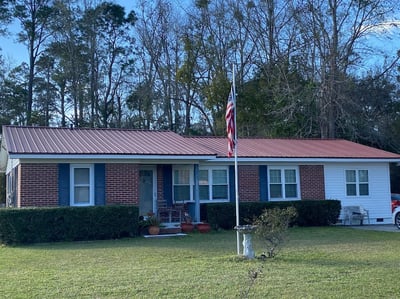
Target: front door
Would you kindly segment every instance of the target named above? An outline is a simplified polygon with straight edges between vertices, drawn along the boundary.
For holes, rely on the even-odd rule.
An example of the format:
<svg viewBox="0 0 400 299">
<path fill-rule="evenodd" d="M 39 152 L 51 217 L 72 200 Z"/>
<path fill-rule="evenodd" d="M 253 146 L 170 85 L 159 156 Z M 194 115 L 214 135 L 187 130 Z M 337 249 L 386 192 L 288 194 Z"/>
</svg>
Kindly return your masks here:
<svg viewBox="0 0 400 299">
<path fill-rule="evenodd" d="M 140 215 L 146 215 L 150 212 L 156 212 L 156 202 L 157 198 L 156 185 L 156 167 L 142 167 L 139 171 L 139 211 Z"/>
</svg>

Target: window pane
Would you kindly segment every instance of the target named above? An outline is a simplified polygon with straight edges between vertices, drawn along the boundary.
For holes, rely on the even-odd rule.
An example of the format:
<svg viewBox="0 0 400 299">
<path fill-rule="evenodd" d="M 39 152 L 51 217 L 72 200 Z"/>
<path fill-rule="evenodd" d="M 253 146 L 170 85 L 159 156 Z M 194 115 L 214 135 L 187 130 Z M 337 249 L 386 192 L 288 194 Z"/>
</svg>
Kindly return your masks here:
<svg viewBox="0 0 400 299">
<path fill-rule="evenodd" d="M 285 197 L 288 198 L 297 198 L 297 185 L 295 184 L 286 184 L 285 187 Z"/>
<path fill-rule="evenodd" d="M 184 185 L 188 185 L 190 181 L 190 174 L 189 169 L 177 169 L 175 170 L 174 171 L 174 184 L 178 184 L 179 185 L 183 184 Z"/>
<path fill-rule="evenodd" d="M 199 173 L 199 184 L 202 185 L 208 185 L 208 170 L 200 170 Z"/>
<path fill-rule="evenodd" d="M 271 198 L 282 198 L 282 189 L 280 184 L 271 184 L 270 187 L 270 192 Z"/>
<path fill-rule="evenodd" d="M 346 170 L 346 182 L 356 182 L 356 171 L 354 170 Z"/>
<path fill-rule="evenodd" d="M 209 197 L 209 185 L 201 185 L 200 187 L 199 185 L 200 200 L 207 200 L 211 199 Z"/>
<path fill-rule="evenodd" d="M 174 197 L 175 201 L 179 201 L 190 200 L 190 186 L 185 186 L 186 185 L 182 186 L 174 186 Z"/>
<path fill-rule="evenodd" d="M 178 183 L 180 180 L 179 174 L 180 174 L 179 170 L 174 170 L 174 184 L 178 184 Z"/>
<path fill-rule="evenodd" d="M 360 184 L 359 187 L 359 194 L 364 196 L 369 195 L 369 188 L 368 184 Z"/>
<path fill-rule="evenodd" d="M 281 183 L 281 170 L 270 170 L 270 183 Z"/>
<path fill-rule="evenodd" d="M 347 196 L 354 196 L 358 195 L 356 193 L 356 184 L 346 184 L 346 190 Z"/>
<path fill-rule="evenodd" d="M 214 170 L 212 171 L 213 181 L 213 185 L 220 184 L 227 184 L 227 171 L 225 170 Z"/>
<path fill-rule="evenodd" d="M 285 183 L 296 183 L 296 171 L 293 169 L 286 169 L 285 172 Z"/>
<path fill-rule="evenodd" d="M 218 186 L 213 186 L 213 198 L 214 200 L 219 199 L 227 199 L 228 197 L 228 189 L 227 185 L 216 185 Z"/>
<path fill-rule="evenodd" d="M 74 202 L 77 204 L 88 203 L 90 202 L 89 191 L 89 187 L 75 187 L 74 190 Z"/>
<path fill-rule="evenodd" d="M 359 182 L 366 183 L 364 182 L 368 182 L 368 171 L 366 170 L 359 170 Z"/>
<path fill-rule="evenodd" d="M 75 185 L 89 185 L 89 168 L 74 168 L 74 175 Z"/>
</svg>

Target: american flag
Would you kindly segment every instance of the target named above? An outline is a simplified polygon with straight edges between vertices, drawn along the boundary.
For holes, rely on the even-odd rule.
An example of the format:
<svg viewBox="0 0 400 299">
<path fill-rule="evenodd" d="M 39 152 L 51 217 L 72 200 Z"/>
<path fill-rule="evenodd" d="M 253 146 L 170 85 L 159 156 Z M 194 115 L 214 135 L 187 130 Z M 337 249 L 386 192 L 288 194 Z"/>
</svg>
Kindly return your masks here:
<svg viewBox="0 0 400 299">
<path fill-rule="evenodd" d="M 227 133 L 228 141 L 228 157 L 232 157 L 234 153 L 235 143 L 236 143 L 235 136 L 235 110 L 234 91 L 232 86 L 231 90 L 229 95 L 225 118 L 226 120 Z"/>
</svg>

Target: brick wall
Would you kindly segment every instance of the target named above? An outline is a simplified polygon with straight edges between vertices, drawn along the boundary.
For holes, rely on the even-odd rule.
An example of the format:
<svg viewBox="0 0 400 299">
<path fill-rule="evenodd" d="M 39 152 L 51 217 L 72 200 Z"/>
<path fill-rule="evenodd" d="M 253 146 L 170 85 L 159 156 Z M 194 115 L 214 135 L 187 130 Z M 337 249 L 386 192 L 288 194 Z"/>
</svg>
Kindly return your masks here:
<svg viewBox="0 0 400 299">
<path fill-rule="evenodd" d="M 30 164 L 20 164 L 18 169 L 19 177 L 18 184 L 17 207 L 47 207 L 58 206 L 58 164 Z"/>
<path fill-rule="evenodd" d="M 260 197 L 259 188 L 259 166 L 253 165 L 243 165 L 238 167 L 239 193 L 239 197 L 241 202 L 255 201 L 259 201 Z"/>
<path fill-rule="evenodd" d="M 29 207 L 58 206 L 58 164 L 41 164 L 29 163 L 19 165 L 18 174 L 19 172 L 17 203 L 17 207 Z M 106 164 L 106 204 L 139 204 L 139 166 L 136 164 Z M 324 169 L 322 165 L 302 165 L 299 167 L 300 177 L 301 199 L 325 199 Z M 239 167 L 239 194 L 241 202 L 252 201 L 257 201 L 260 199 L 259 188 L 259 167 L 255 165 L 243 165 Z M 163 176 L 162 165 L 157 166 L 157 188 L 158 206 L 163 208 L 166 204 L 163 192 Z"/>
<path fill-rule="evenodd" d="M 105 170 L 106 172 L 106 205 L 119 204 L 125 205 L 133 204 L 138 205 L 139 201 L 139 168 L 137 164 L 106 164 Z"/>
<path fill-rule="evenodd" d="M 306 200 L 309 199 L 314 199 L 316 200 L 325 199 L 325 188 L 324 173 L 324 169 L 323 165 L 300 165 L 300 180 L 301 194 L 301 198 Z"/>
<path fill-rule="evenodd" d="M 164 207 L 166 207 L 167 204 L 165 198 L 164 199 L 164 195 L 163 172 L 163 167 L 162 165 L 158 165 L 157 168 L 157 205 L 159 208 Z"/>
</svg>

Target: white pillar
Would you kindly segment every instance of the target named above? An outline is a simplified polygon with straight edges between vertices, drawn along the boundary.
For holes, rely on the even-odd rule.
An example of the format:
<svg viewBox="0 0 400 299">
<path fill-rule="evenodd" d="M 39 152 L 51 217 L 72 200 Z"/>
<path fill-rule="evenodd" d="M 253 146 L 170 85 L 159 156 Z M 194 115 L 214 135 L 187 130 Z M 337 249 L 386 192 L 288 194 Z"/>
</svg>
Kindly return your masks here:
<svg viewBox="0 0 400 299">
<path fill-rule="evenodd" d="M 195 206 L 195 210 L 194 221 L 196 222 L 200 222 L 200 201 L 199 182 L 199 164 L 194 164 L 194 194 Z"/>
</svg>

